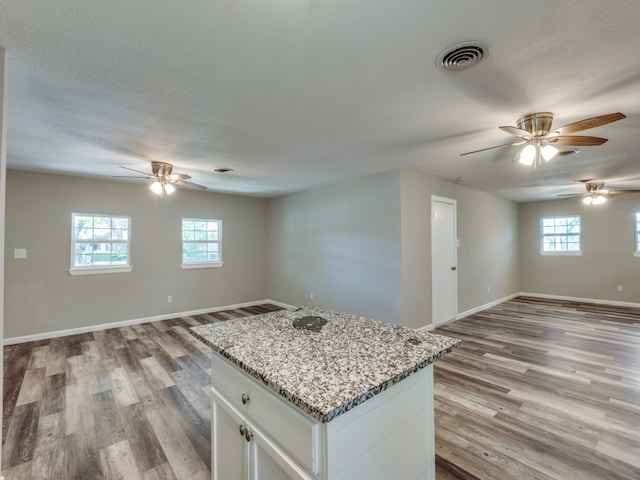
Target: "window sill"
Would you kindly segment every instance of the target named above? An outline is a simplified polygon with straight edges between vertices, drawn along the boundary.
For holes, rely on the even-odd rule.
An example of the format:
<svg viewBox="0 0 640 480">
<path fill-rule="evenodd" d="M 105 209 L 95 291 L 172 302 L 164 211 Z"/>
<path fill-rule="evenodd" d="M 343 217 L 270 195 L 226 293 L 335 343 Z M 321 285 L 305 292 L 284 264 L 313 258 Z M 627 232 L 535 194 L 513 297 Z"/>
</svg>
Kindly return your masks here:
<svg viewBox="0 0 640 480">
<path fill-rule="evenodd" d="M 94 268 L 72 268 L 68 270 L 69 275 L 74 276 L 90 275 L 101 274 L 111 274 L 128 273 L 132 271 L 133 267 L 131 266 L 124 266 L 122 267 Z"/>
<path fill-rule="evenodd" d="M 193 263 L 181 263 L 181 268 L 184 269 L 191 269 L 212 268 L 219 268 L 223 266 L 224 262 L 195 262 Z"/>
<path fill-rule="evenodd" d="M 633 252 L 633 255 L 636 257 L 640 257 L 640 251 L 635 251 L 637 252 Z"/>
<path fill-rule="evenodd" d="M 584 252 L 580 251 L 555 251 L 551 252 L 547 251 L 539 251 L 540 255 L 547 256 L 582 256 Z"/>
</svg>

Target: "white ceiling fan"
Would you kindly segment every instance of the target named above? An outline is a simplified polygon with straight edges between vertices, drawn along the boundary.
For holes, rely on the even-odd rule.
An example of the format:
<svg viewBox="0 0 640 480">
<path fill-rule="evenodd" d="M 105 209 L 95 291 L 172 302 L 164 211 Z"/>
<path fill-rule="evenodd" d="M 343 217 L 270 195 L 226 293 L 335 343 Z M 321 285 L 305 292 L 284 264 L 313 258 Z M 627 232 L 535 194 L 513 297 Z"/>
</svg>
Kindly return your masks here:
<svg viewBox="0 0 640 480">
<path fill-rule="evenodd" d="M 552 129 L 553 116 L 552 112 L 537 112 L 522 116 L 517 122 L 518 127 L 510 126 L 500 126 L 501 131 L 521 138 L 518 141 L 463 153 L 461 155 L 466 155 L 503 147 L 525 145 L 515 155 L 513 159 L 526 166 L 537 166 L 543 162 L 547 162 L 560 153 L 558 146 L 592 146 L 601 145 L 609 140 L 601 137 L 568 135 L 570 134 L 597 127 L 626 118 L 622 113 L 614 113 L 586 119 Z"/>
<path fill-rule="evenodd" d="M 171 195 L 175 190 L 174 185 L 203 190 L 207 190 L 207 187 L 192 182 L 186 181 L 192 177 L 186 174 L 172 174 L 173 165 L 169 163 L 163 162 L 151 161 L 152 173 L 150 174 L 124 166 L 119 167 L 144 175 L 144 177 L 136 176 L 114 176 L 117 178 L 144 178 L 154 180 L 150 187 L 153 193 L 160 195 L 164 194 Z"/>
</svg>

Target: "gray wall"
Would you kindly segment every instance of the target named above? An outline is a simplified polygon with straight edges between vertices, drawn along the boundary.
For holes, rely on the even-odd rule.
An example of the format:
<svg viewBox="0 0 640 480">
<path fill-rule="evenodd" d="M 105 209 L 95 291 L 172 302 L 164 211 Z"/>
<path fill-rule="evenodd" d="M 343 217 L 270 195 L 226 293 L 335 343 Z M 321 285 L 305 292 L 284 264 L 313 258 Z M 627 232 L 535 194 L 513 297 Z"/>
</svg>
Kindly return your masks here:
<svg viewBox="0 0 640 480">
<path fill-rule="evenodd" d="M 415 328 L 431 324 L 432 301 L 431 292 L 431 194 L 455 199 L 457 203 L 457 233 L 460 244 L 458 251 L 458 312 L 462 313 L 519 292 L 518 231 L 518 215 L 517 204 L 499 197 L 410 170 L 403 170 L 401 174 L 402 206 L 403 324 Z"/>
<path fill-rule="evenodd" d="M 255 198 L 179 189 L 171 198 L 160 198 L 150 193 L 145 185 L 15 171 L 8 171 L 5 260 L 5 337 L 13 337 L 234 304 L 267 298 L 267 225 L 267 200 Z M 134 270 L 130 273 L 98 275 L 70 276 L 67 272 L 70 266 L 71 212 L 130 215 L 132 219 L 131 258 Z M 200 217 L 222 219 L 222 249 L 224 264 L 222 268 L 184 270 L 180 268 L 181 254 L 180 221 L 181 217 Z M 28 259 L 13 260 L 13 248 L 28 248 Z M 173 296 L 173 303 L 167 303 L 167 295 Z"/>
<path fill-rule="evenodd" d="M 640 195 L 622 195 L 611 199 L 606 204 L 596 207 L 587 207 L 578 199 L 523 203 L 519 205 L 520 258 L 521 265 L 521 289 L 525 292 L 593 299 L 640 303 L 640 259 L 634 256 L 635 212 L 640 210 Z M 582 256 L 540 256 L 540 234 L 539 223 L 542 216 L 581 215 L 581 230 Z M 623 285 L 623 292 L 617 292 L 617 285 Z"/>
<path fill-rule="evenodd" d="M 458 234 L 461 244 L 458 254 L 459 277 L 458 312 L 464 312 L 520 291 L 517 232 L 517 205 L 510 201 L 410 170 L 396 171 L 364 177 L 271 200 L 269 210 L 269 297 L 295 305 L 312 303 L 398 323 L 415 328 L 431 324 L 431 232 L 430 211 L 432 194 L 456 199 L 458 203 Z M 314 293 L 314 302 L 310 301 L 308 293 Z"/>
<path fill-rule="evenodd" d="M 400 174 L 396 171 L 356 179 L 285 196 L 270 200 L 268 225 L 269 297 L 294 305 L 316 304 L 369 317 L 399 323 L 401 319 L 400 187 Z M 309 300 L 312 292 L 315 300 Z"/>
</svg>

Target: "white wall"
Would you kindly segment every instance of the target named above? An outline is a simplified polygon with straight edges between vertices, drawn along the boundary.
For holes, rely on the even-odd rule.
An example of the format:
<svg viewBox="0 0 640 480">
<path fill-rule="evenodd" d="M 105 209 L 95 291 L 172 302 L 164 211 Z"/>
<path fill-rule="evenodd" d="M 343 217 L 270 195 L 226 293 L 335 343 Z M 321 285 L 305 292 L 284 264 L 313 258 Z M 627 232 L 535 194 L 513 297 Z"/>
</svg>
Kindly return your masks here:
<svg viewBox="0 0 640 480">
<path fill-rule="evenodd" d="M 7 178 L 5 337 L 15 337 L 227 305 L 265 299 L 267 295 L 266 227 L 267 201 L 263 199 L 180 189 L 171 197 L 161 198 L 151 193 L 146 185 L 9 170 Z M 132 219 L 131 256 L 133 272 L 118 274 L 71 276 L 67 273 L 70 265 L 71 212 L 130 215 Z M 180 223 L 182 217 L 198 217 L 222 219 L 223 268 L 181 270 L 181 244 Z M 13 260 L 13 248 L 27 248 L 27 260 Z M 169 295 L 173 296 L 173 304 L 166 303 Z"/>
<path fill-rule="evenodd" d="M 519 205 L 520 255 L 521 268 L 521 287 L 524 292 L 600 300 L 640 303 L 640 258 L 633 256 L 635 232 L 635 212 L 640 211 L 640 194 L 632 194 L 614 197 L 603 205 L 596 207 L 585 206 L 579 199 L 573 199 L 523 203 Z M 540 217 L 557 215 L 581 215 L 581 230 L 582 256 L 540 256 Z M 617 285 L 623 285 L 623 292 L 617 292 Z"/>
<path fill-rule="evenodd" d="M 270 200 L 268 228 L 269 297 L 293 305 L 316 304 L 373 318 L 397 323 L 401 322 L 400 186 L 400 176 L 398 171 L 367 176 Z M 314 301 L 310 300 L 310 293 L 314 293 Z"/>
</svg>

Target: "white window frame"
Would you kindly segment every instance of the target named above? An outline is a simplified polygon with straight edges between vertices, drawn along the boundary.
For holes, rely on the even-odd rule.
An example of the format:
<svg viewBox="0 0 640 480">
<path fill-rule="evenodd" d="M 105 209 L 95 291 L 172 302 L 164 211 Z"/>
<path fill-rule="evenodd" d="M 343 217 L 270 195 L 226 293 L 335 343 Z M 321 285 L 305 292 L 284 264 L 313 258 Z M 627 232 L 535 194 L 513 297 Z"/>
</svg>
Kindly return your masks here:
<svg viewBox="0 0 640 480">
<path fill-rule="evenodd" d="M 633 252 L 633 256 L 640 257 L 640 212 L 635 212 L 635 226 L 634 231 L 635 237 L 634 241 L 635 247 L 635 251 Z"/>
<path fill-rule="evenodd" d="M 539 226 L 540 230 L 540 255 L 551 256 L 579 256 L 583 254 L 582 249 L 582 223 L 580 215 L 561 215 L 557 216 L 549 216 L 541 217 Z M 579 238 L 579 250 L 545 250 L 544 247 L 545 243 L 544 242 L 545 236 L 568 236 L 570 235 L 565 233 L 553 234 L 544 234 L 544 221 L 553 219 L 555 228 L 555 221 L 561 219 L 568 219 L 570 218 L 579 218 L 580 230 L 577 234 Z"/>
<path fill-rule="evenodd" d="M 180 229 L 181 235 L 181 268 L 186 269 L 211 268 L 219 268 L 225 264 L 222 260 L 222 221 L 218 219 L 200 218 L 185 217 L 181 219 Z M 215 223 L 217 224 L 217 240 L 184 240 L 183 225 L 184 221 Z M 217 244 L 218 248 L 218 261 L 184 261 L 184 252 L 185 244 L 189 243 L 196 243 Z"/>
<path fill-rule="evenodd" d="M 71 238 L 70 261 L 70 268 L 68 272 L 71 276 L 84 275 L 122 273 L 131 272 L 133 268 L 131 262 L 131 217 L 124 215 L 103 214 L 95 213 L 83 213 L 73 212 L 71 219 Z M 75 238 L 75 220 L 76 216 L 116 218 L 120 219 L 124 218 L 127 219 L 127 240 L 111 239 L 106 240 L 94 238 L 88 239 L 79 239 Z M 76 243 L 93 243 L 117 243 L 126 244 L 127 256 L 127 263 L 122 265 L 101 265 L 75 266 L 76 247 Z"/>
</svg>

